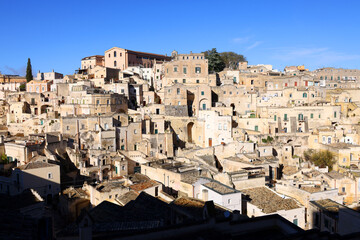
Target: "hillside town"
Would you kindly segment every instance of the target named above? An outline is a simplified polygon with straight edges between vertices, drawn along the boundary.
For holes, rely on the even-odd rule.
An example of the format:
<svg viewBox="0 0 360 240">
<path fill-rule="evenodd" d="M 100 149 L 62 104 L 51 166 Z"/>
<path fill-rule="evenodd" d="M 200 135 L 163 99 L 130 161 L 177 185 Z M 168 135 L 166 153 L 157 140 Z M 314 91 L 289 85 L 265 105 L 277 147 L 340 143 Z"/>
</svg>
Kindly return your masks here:
<svg viewBox="0 0 360 240">
<path fill-rule="evenodd" d="M 360 233 L 360 70 L 328 67 L 311 71 L 303 65 L 286 67 L 278 71 L 268 64 L 250 65 L 245 59 L 215 71 L 208 53 L 179 52 L 175 50 L 168 55 L 157 54 L 114 47 L 104 51 L 102 55 L 84 56 L 71 76 L 49 69 L 37 72 L 31 81 L 24 76 L 0 74 L 0 194 L 2 223 L 0 229 L 0 239 L 237 239 L 297 239 L 359 239 Z"/>
</svg>

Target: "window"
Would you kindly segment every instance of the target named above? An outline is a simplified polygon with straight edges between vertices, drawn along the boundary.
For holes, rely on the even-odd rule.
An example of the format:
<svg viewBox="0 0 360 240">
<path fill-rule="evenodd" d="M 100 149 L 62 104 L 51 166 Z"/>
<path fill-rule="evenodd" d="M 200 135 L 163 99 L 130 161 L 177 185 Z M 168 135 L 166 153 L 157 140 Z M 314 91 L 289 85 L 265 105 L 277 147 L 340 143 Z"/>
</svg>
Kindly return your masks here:
<svg viewBox="0 0 360 240">
<path fill-rule="evenodd" d="M 174 72 L 177 72 L 177 67 L 174 67 Z"/>
<path fill-rule="evenodd" d="M 177 83 L 177 80 L 174 80 L 174 83 Z"/>
<path fill-rule="evenodd" d="M 199 80 L 196 80 L 196 83 L 199 83 Z"/>
<path fill-rule="evenodd" d="M 203 110 L 206 110 L 206 104 L 203 104 Z"/>
<path fill-rule="evenodd" d="M 53 179 L 53 174 L 52 173 L 48 173 L 48 179 Z"/>
<path fill-rule="evenodd" d="M 186 74 L 187 74 L 187 68 L 185 66 L 183 69 L 183 73 Z"/>
<path fill-rule="evenodd" d="M 287 118 L 287 114 L 284 114 L 284 119 L 286 122 Z"/>
<path fill-rule="evenodd" d="M 231 202 L 231 199 L 228 199 L 228 204 L 232 203 Z"/>
<path fill-rule="evenodd" d="M 251 80 L 251 85 L 255 84 L 254 83 L 254 80 Z"/>
<path fill-rule="evenodd" d="M 137 130 L 135 128 L 134 133 L 135 134 L 137 134 Z"/>
<path fill-rule="evenodd" d="M 180 88 L 177 88 L 177 94 L 180 94 Z"/>
<path fill-rule="evenodd" d="M 210 129 L 210 123 L 209 125 L 208 123 L 206 128 L 209 129 Z"/>
<path fill-rule="evenodd" d="M 117 52 L 115 50 L 114 52 L 114 57 L 118 56 L 117 55 Z"/>
<path fill-rule="evenodd" d="M 186 79 L 183 79 L 183 83 L 186 83 Z"/>
<path fill-rule="evenodd" d="M 204 91 L 201 91 L 201 95 L 204 95 Z"/>
<path fill-rule="evenodd" d="M 298 225 L 298 219 L 293 219 L 293 224 Z"/>
<path fill-rule="evenodd" d="M 224 123 L 223 130 L 227 130 L 227 125 L 228 124 Z"/>
<path fill-rule="evenodd" d="M 303 120 L 303 114 L 298 114 L 298 120 Z"/>
<path fill-rule="evenodd" d="M 258 127 L 257 124 L 254 128 L 255 131 L 258 131 Z"/>
<path fill-rule="evenodd" d="M 337 113 L 335 111 L 334 113 L 334 118 L 338 117 L 337 116 Z"/>
<path fill-rule="evenodd" d="M 108 124 L 106 122 L 104 125 L 105 130 L 108 130 Z"/>
<path fill-rule="evenodd" d="M 274 121 L 278 120 L 277 119 L 277 116 L 275 114 L 274 116 Z"/>
<path fill-rule="evenodd" d="M 218 125 L 218 130 L 221 130 L 222 128 L 222 124 L 220 122 Z"/>
<path fill-rule="evenodd" d="M 344 187 L 342 187 L 342 192 L 345 193 L 346 192 L 346 188 Z"/>
<path fill-rule="evenodd" d="M 178 105 L 181 105 L 181 101 L 178 101 Z"/>
<path fill-rule="evenodd" d="M 307 93 L 303 93 L 303 98 L 307 98 Z"/>
<path fill-rule="evenodd" d="M 114 67 L 118 66 L 117 65 L 117 61 L 114 61 Z"/>
<path fill-rule="evenodd" d="M 195 67 L 195 73 L 201 73 L 201 67 Z"/>
<path fill-rule="evenodd" d="M 310 116 L 311 120 L 313 117 L 313 113 L 311 113 Z"/>
<path fill-rule="evenodd" d="M 99 105 L 100 101 L 98 100 L 96 100 L 96 104 Z"/>
<path fill-rule="evenodd" d="M 346 158 L 343 158 L 343 163 L 346 163 Z"/>
</svg>

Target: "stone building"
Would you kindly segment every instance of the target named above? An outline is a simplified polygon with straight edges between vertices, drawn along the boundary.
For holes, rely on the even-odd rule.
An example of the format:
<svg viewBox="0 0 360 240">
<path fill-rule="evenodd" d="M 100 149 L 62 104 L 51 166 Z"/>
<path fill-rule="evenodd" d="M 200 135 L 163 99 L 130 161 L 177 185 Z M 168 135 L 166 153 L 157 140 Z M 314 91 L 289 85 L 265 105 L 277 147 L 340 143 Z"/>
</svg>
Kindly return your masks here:
<svg viewBox="0 0 360 240">
<path fill-rule="evenodd" d="M 131 66 L 141 66 L 149 68 L 152 68 L 156 61 L 160 61 L 164 62 L 166 61 L 170 61 L 171 57 L 164 55 L 149 53 L 134 51 L 117 47 L 113 47 L 112 49 L 106 50 L 104 55 L 105 59 L 105 67 L 119 69 L 124 70 Z"/>
</svg>

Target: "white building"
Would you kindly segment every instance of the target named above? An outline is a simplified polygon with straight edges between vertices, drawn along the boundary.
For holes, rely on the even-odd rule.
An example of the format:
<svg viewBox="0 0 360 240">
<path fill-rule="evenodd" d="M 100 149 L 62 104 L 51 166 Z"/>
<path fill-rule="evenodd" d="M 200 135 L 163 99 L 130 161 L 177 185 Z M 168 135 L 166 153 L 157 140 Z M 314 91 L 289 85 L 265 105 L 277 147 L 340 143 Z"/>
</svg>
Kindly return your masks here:
<svg viewBox="0 0 360 240">
<path fill-rule="evenodd" d="M 200 110 L 199 113 L 199 121 L 203 121 L 205 130 L 204 134 L 204 138 L 203 138 L 205 142 L 204 147 L 212 146 L 229 143 L 233 141 L 232 136 L 232 116 L 221 116 L 219 112 L 212 110 Z"/>
<path fill-rule="evenodd" d="M 305 207 L 296 202 L 294 199 L 279 194 L 267 187 L 255 187 L 257 188 L 245 189 L 241 190 L 246 197 L 246 214 L 250 217 L 255 217 L 269 215 L 274 214 L 278 214 L 285 218 L 296 225 L 304 229 L 306 227 L 305 216 Z"/>
<path fill-rule="evenodd" d="M 209 180 L 204 183 L 200 184 L 199 188 L 198 189 L 199 192 L 195 193 L 195 196 L 199 197 L 201 196 L 202 201 L 208 201 L 212 200 L 215 203 L 231 210 L 238 210 L 241 212 L 242 193 L 239 191 L 214 180 Z M 206 178 L 202 179 L 206 180 Z"/>
</svg>

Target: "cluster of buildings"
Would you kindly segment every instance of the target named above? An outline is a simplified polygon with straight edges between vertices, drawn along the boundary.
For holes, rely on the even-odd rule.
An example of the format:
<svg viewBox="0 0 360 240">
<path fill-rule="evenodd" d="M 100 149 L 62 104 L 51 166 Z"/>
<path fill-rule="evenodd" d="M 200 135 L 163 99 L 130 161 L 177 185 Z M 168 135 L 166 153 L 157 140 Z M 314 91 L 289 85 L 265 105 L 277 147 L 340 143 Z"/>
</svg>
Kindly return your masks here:
<svg viewBox="0 0 360 240">
<path fill-rule="evenodd" d="M 218 73 L 208 73 L 208 61 L 203 53 L 181 54 L 173 50 L 171 56 L 135 51 L 114 47 L 99 55 L 84 57 L 72 76 L 54 72 L 39 72 L 35 80 L 27 82 L 25 78 L 9 75 L 0 75 L 0 199 L 13 199 L 23 196 L 24 202 L 14 202 L 13 208 L 0 208 L 1 214 L 8 214 L 6 222 L 16 221 L 20 216 L 27 230 L 20 233 L 14 225 L 10 230 L 13 237 L 38 237 L 64 239 L 121 239 L 162 239 L 175 238 L 220 239 L 248 237 L 255 239 L 265 239 L 270 234 L 288 239 L 335 239 L 347 236 L 359 237 L 360 213 L 357 209 L 360 199 L 360 70 L 326 68 L 310 71 L 303 66 L 287 66 L 283 72 L 274 70 L 271 65 L 250 65 L 246 62 L 238 62 L 238 69 L 225 69 Z M 333 162 L 330 166 L 318 165 L 305 159 L 304 152 L 308 150 L 332 152 Z M 51 214 L 46 206 L 54 206 Z"/>
</svg>

